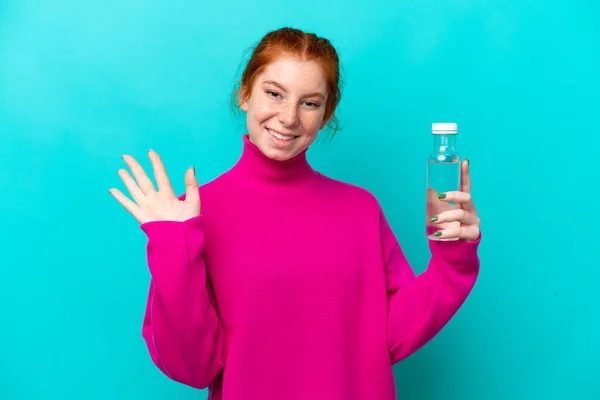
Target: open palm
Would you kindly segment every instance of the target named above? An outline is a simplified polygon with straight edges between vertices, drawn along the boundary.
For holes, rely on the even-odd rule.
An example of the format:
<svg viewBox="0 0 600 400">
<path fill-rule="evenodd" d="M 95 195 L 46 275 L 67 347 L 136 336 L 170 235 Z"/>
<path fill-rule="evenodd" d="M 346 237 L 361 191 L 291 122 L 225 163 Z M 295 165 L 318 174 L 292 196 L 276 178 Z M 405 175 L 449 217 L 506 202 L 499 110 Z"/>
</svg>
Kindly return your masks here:
<svg viewBox="0 0 600 400">
<path fill-rule="evenodd" d="M 186 196 L 185 200 L 181 200 L 175 195 L 163 164 L 158 154 L 150 149 L 149 154 L 158 188 L 157 191 L 152 182 L 138 162 L 131 155 L 123 155 L 123 158 L 133 173 L 135 181 L 125 169 L 119 169 L 118 173 L 126 186 L 133 201 L 116 188 L 108 189 L 120 204 L 142 224 L 147 222 L 158 221 L 184 221 L 193 217 L 200 215 L 200 199 L 197 180 L 192 166 L 185 173 Z"/>
</svg>

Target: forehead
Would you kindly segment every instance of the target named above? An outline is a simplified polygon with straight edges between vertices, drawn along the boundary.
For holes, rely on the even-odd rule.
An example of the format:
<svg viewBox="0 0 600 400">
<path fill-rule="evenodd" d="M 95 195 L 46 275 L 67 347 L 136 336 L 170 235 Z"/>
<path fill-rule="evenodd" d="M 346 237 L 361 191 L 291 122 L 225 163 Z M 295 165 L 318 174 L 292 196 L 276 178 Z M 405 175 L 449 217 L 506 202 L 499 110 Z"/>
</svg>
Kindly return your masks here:
<svg viewBox="0 0 600 400">
<path fill-rule="evenodd" d="M 283 57 L 269 64 L 258 78 L 258 83 L 261 84 L 265 81 L 271 80 L 277 82 L 286 87 L 287 90 L 301 92 L 320 92 L 326 95 L 327 83 L 323 68 L 319 62 L 313 61 L 304 61 L 289 57 Z"/>
</svg>

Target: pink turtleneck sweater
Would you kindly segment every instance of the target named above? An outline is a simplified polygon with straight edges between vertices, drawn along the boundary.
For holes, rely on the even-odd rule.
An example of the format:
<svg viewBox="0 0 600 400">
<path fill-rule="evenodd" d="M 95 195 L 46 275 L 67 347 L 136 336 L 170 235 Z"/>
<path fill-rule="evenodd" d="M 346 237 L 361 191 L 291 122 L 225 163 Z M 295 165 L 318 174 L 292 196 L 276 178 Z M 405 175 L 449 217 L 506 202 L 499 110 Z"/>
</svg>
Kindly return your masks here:
<svg viewBox="0 0 600 400">
<path fill-rule="evenodd" d="M 142 333 L 154 363 L 168 378 L 196 388 L 208 388 L 210 400 L 391 400 L 396 398 L 392 365 L 415 352 L 437 334 L 462 305 L 475 283 L 479 268 L 477 252 L 479 241 L 429 242 L 432 255 L 426 272 L 415 276 L 375 197 L 364 189 L 326 177 L 309 167 L 305 152 L 284 163 L 266 158 L 245 134 L 241 158 L 229 171 L 200 187 L 201 215 L 183 222 L 157 221 L 142 224 L 141 228 L 148 237 L 147 256 L 151 280 Z"/>
</svg>

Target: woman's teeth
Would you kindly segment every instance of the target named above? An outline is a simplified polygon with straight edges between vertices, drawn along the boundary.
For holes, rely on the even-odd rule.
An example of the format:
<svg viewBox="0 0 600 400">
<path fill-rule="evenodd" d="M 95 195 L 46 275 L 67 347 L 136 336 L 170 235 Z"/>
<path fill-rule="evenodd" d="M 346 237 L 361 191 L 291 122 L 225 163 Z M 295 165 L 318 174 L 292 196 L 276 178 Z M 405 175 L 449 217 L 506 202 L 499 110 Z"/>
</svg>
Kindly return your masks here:
<svg viewBox="0 0 600 400">
<path fill-rule="evenodd" d="M 275 131 L 268 129 L 268 132 L 277 139 L 284 140 L 288 141 L 293 139 L 297 137 L 296 136 L 290 135 L 283 135 Z"/>
</svg>

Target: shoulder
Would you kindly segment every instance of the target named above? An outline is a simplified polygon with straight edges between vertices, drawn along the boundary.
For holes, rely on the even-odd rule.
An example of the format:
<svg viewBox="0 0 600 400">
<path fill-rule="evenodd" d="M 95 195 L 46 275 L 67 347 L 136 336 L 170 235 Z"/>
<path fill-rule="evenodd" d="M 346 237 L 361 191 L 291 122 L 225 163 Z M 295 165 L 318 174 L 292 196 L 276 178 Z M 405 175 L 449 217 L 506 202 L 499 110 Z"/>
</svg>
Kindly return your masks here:
<svg viewBox="0 0 600 400">
<path fill-rule="evenodd" d="M 375 213 L 379 213 L 381 209 L 380 203 L 374 193 L 367 189 L 356 184 L 346 182 L 323 175 L 321 175 L 323 180 L 323 186 L 327 196 L 338 201 L 353 207 L 360 207 L 361 210 L 370 211 Z"/>
</svg>

